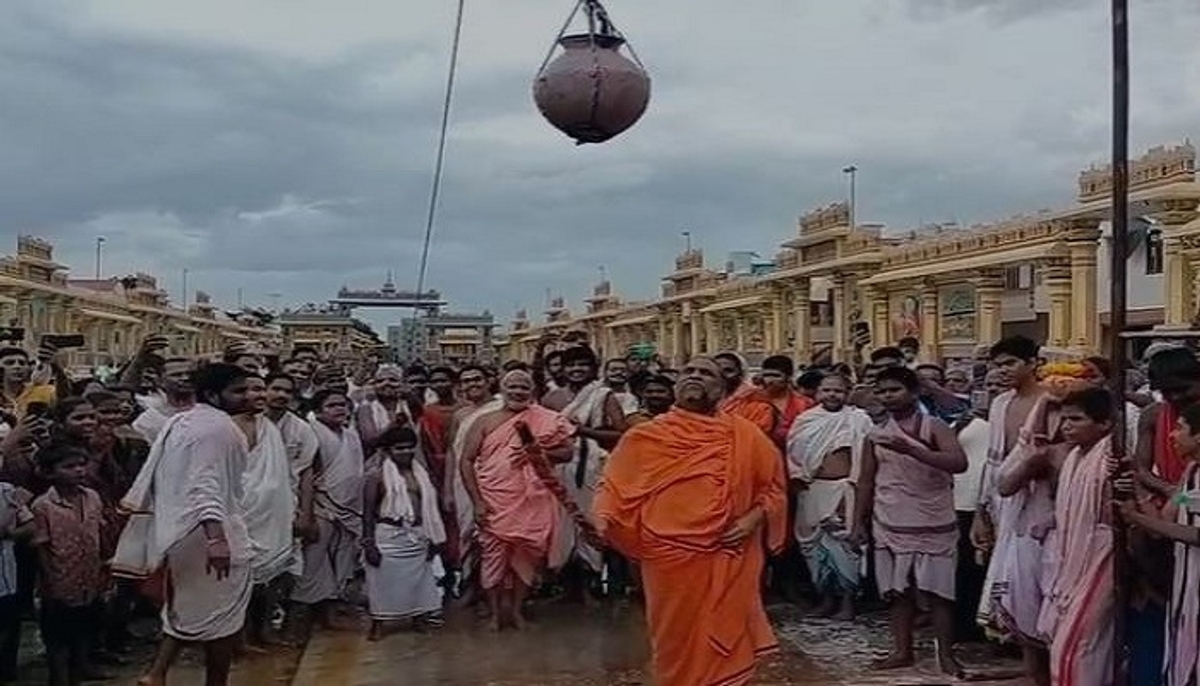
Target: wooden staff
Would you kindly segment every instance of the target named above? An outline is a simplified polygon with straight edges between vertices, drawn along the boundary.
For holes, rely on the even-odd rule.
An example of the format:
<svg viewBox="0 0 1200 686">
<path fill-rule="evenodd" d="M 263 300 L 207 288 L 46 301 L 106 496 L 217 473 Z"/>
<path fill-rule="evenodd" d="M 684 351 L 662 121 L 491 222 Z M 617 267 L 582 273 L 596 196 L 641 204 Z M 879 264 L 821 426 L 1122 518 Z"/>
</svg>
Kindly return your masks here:
<svg viewBox="0 0 1200 686">
<path fill-rule="evenodd" d="M 525 451 L 525 457 L 543 483 L 567 511 L 576 526 L 578 526 L 585 540 L 594 547 L 601 548 L 604 542 L 594 526 L 570 496 L 565 487 L 556 475 L 548 458 L 529 427 L 524 421 L 518 421 L 515 427 Z"/>
<path fill-rule="evenodd" d="M 1127 361 L 1126 344 L 1122 334 L 1126 326 L 1128 237 L 1128 149 L 1129 85 L 1128 0 L 1111 0 L 1112 60 L 1112 106 L 1111 215 L 1112 239 L 1110 250 L 1110 306 L 1109 349 L 1112 365 L 1111 382 L 1116 411 L 1111 438 L 1112 457 L 1122 468 L 1115 470 L 1110 479 L 1110 492 L 1115 492 L 1115 479 L 1128 475 L 1125 390 Z M 1114 631 L 1116 643 L 1112 668 L 1113 683 L 1119 686 L 1129 683 L 1129 648 L 1127 633 L 1128 586 L 1130 565 L 1127 547 L 1127 529 L 1114 504 L 1113 521 L 1113 567 L 1115 602 Z"/>
</svg>

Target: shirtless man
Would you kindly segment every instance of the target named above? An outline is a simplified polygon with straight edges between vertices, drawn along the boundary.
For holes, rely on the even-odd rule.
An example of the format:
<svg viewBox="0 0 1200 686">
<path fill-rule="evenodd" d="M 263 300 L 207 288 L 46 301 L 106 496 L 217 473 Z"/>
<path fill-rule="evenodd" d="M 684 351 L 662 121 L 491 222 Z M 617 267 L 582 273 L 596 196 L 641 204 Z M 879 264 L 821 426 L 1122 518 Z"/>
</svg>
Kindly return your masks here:
<svg viewBox="0 0 1200 686">
<path fill-rule="evenodd" d="M 972 532 L 972 542 L 978 550 L 992 553 L 980 616 L 1014 638 L 1021 645 L 1026 674 L 1036 684 L 1049 684 L 1048 653 L 1036 629 L 1042 600 L 1041 573 L 1045 536 L 1053 524 L 1053 475 L 1039 468 L 1046 460 L 1025 460 L 1024 452 L 1055 452 L 1060 462 L 1069 448 L 1058 433 L 1057 412 L 1040 386 L 1036 376 L 1038 345 L 1024 336 L 1013 336 L 997 342 L 990 350 L 991 365 L 999 371 L 1010 389 L 991 402 L 990 446 L 981 495 Z M 1024 446 L 1021 435 L 1024 428 L 1030 431 Z"/>
</svg>

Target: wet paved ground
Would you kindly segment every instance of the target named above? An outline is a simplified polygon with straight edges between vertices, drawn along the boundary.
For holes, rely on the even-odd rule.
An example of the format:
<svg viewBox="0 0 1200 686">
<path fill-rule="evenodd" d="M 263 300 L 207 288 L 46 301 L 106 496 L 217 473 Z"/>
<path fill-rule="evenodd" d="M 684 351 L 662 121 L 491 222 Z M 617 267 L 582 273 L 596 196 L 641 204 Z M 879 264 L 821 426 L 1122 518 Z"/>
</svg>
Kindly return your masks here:
<svg viewBox="0 0 1200 686">
<path fill-rule="evenodd" d="M 490 634 L 472 617 L 456 616 L 437 634 L 398 633 L 374 644 L 365 640 L 365 633 L 335 632 L 316 634 L 303 652 L 295 650 L 241 660 L 232 679 L 235 686 L 290 684 L 301 686 L 652 686 L 646 672 L 649 656 L 640 611 L 635 607 L 585 609 L 553 605 L 538 607 L 534 626 L 523 633 Z M 917 669 L 873 675 L 867 668 L 871 660 L 886 651 L 888 640 L 884 617 L 872 614 L 851 624 L 801 617 L 789 608 L 772 608 L 783 649 L 782 655 L 759 671 L 760 686 L 865 686 L 888 684 L 895 686 L 932 686 L 956 682 L 933 672 L 928 649 Z M 199 655 L 185 655 L 170 681 L 170 686 L 198 686 L 202 683 Z M 974 646 L 962 651 L 965 662 L 988 671 L 1012 669 L 1012 663 L 991 658 L 988 647 Z M 22 670 L 21 686 L 44 683 L 45 672 L 38 658 Z M 131 684 L 143 662 L 139 659 L 109 684 Z M 1006 682 L 974 681 L 985 685 Z"/>
</svg>

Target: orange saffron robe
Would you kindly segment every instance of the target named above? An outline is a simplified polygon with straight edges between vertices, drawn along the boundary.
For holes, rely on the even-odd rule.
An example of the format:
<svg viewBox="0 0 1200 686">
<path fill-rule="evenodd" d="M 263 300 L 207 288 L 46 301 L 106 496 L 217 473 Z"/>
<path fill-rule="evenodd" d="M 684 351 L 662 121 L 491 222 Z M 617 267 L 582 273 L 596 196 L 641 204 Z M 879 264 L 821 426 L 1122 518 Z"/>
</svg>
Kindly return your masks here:
<svg viewBox="0 0 1200 686">
<path fill-rule="evenodd" d="M 773 433 L 778 422 L 778 414 L 775 408 L 763 390 L 747 382 L 721 401 L 719 409 L 728 414 L 742 417 L 752 422 L 765 434 L 769 436 Z"/>
<path fill-rule="evenodd" d="M 779 453 L 766 434 L 750 421 L 724 413 L 708 416 L 677 409 L 629 429 L 611 455 L 593 507 L 611 546 L 640 564 L 646 599 L 646 609 L 658 686 L 739 686 L 751 680 L 757 659 L 778 649 L 778 645 L 761 602 L 760 583 L 766 556 L 764 544 L 774 551 L 782 549 L 786 532 L 785 475 Z M 727 529 L 757 505 L 766 511 L 766 537 L 759 531 L 737 548 L 721 547 L 720 538 Z"/>
</svg>

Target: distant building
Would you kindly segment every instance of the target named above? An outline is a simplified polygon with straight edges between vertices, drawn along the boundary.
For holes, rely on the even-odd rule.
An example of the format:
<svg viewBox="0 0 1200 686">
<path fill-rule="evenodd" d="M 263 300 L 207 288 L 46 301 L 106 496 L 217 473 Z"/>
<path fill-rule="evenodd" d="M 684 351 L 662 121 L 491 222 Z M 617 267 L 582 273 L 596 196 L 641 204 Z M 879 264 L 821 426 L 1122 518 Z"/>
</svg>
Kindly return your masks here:
<svg viewBox="0 0 1200 686">
<path fill-rule="evenodd" d="M 351 357 L 370 350 L 384 348 L 384 343 L 369 325 L 351 316 L 348 311 L 339 309 L 319 308 L 310 305 L 296 310 L 285 310 L 279 317 L 277 321 L 283 335 L 285 350 L 290 351 L 300 345 L 314 348 L 324 355 Z"/>
<path fill-rule="evenodd" d="M 397 325 L 389 326 L 387 332 L 388 346 L 392 356 L 398 362 L 407 363 L 419 360 L 429 364 L 458 364 L 469 361 L 492 362 L 494 355 L 493 332 L 496 326 L 493 315 L 485 310 L 482 314 L 447 313 L 405 318 Z"/>
<path fill-rule="evenodd" d="M 66 364 L 71 372 L 86 375 L 99 366 L 116 366 L 134 357 L 142 341 L 151 334 L 168 336 L 171 356 L 215 357 L 231 342 L 245 341 L 269 348 L 277 347 L 280 331 L 262 319 L 220 311 L 203 292 L 197 292 L 194 301 L 186 310 L 172 303 L 154 276 L 139 272 L 125 277 L 70 279 L 67 266 L 56 262 L 52 243 L 30 235 L 19 235 L 14 255 L 0 255 L 0 329 L 4 343 L 34 348 L 45 334 L 83 334 L 84 347 L 65 350 Z"/>
<path fill-rule="evenodd" d="M 731 277 L 738 277 L 745 276 L 750 277 L 766 275 L 776 270 L 775 260 L 761 257 L 758 253 L 751 251 L 735 251 L 729 253 L 726 263 L 726 274 Z"/>
</svg>

